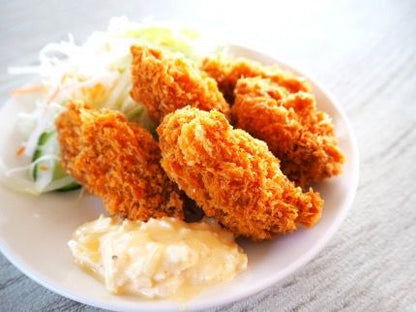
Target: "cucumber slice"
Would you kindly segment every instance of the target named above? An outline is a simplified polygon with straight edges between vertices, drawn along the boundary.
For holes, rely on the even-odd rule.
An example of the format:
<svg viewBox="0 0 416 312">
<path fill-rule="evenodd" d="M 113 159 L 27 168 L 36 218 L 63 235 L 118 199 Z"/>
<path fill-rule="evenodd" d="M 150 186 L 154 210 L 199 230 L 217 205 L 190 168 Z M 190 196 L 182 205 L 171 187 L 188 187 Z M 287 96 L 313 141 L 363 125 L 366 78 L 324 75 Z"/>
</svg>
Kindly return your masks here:
<svg viewBox="0 0 416 312">
<path fill-rule="evenodd" d="M 43 132 L 39 138 L 37 147 L 35 153 L 33 154 L 32 161 L 33 162 L 37 160 L 41 157 L 45 155 L 45 151 L 52 152 L 50 147 L 57 144 L 54 140 L 56 140 L 56 134 L 55 130 L 50 132 Z M 52 177 L 52 181 L 58 180 L 68 176 L 68 175 L 62 167 L 59 162 L 54 162 Z M 68 184 L 55 190 L 53 191 L 64 192 L 78 189 L 82 186 L 75 181 L 73 181 Z M 33 168 L 32 174 L 33 180 L 34 178 L 35 182 L 42 173 L 42 171 L 40 168 L 41 162 L 36 164 Z"/>
<path fill-rule="evenodd" d="M 62 178 L 68 175 L 62 167 L 60 163 L 58 162 L 56 162 L 54 169 L 53 176 L 53 180 L 57 180 Z M 60 192 L 64 192 L 74 190 L 81 188 L 81 185 L 74 181 L 75 182 L 72 182 L 67 185 L 55 190 L 56 191 Z"/>
<path fill-rule="evenodd" d="M 68 185 L 61 188 L 54 190 L 57 192 L 66 192 L 76 190 L 81 188 L 81 185 L 76 182 L 73 182 L 69 184 Z"/>
<path fill-rule="evenodd" d="M 53 136 L 54 132 L 43 132 L 39 138 L 38 141 L 37 147 L 32 157 L 32 162 L 34 162 L 43 155 L 43 149 L 52 136 Z M 33 167 L 32 176 L 35 181 L 36 181 L 39 168 L 39 163 Z"/>
</svg>

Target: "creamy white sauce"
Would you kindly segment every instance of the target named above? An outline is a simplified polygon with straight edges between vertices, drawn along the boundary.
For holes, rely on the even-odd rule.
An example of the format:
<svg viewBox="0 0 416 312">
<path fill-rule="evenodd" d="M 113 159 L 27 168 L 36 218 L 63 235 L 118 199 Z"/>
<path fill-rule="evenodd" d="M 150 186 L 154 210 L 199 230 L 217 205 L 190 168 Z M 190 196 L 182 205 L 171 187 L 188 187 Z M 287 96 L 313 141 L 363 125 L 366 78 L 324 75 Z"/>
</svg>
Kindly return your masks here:
<svg viewBox="0 0 416 312">
<path fill-rule="evenodd" d="M 189 298 L 196 294 L 206 287 L 233 279 L 236 275 L 247 267 L 247 256 L 235 242 L 232 234 L 213 223 L 202 222 L 189 224 L 173 218 L 151 219 L 147 222 L 132 221 L 100 216 L 97 220 L 81 225 L 75 232 L 72 240 L 68 243 L 77 264 L 102 280 L 109 291 L 116 294 L 123 294 L 136 295 L 148 298 Z"/>
</svg>

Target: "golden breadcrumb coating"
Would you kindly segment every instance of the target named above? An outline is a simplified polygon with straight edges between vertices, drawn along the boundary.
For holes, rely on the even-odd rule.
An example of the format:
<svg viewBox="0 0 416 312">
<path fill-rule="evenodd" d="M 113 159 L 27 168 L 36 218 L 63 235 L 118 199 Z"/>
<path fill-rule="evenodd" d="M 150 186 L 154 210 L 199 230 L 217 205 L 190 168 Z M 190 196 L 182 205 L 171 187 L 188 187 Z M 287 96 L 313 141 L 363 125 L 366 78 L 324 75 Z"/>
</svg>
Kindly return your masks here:
<svg viewBox="0 0 416 312">
<path fill-rule="evenodd" d="M 232 128 L 223 114 L 214 110 L 207 112 L 190 107 L 186 107 L 166 116 L 157 130 L 160 138 L 159 142 L 162 153 L 162 166 L 170 178 L 178 184 L 180 188 L 202 208 L 207 216 L 214 218 L 235 234 L 245 236 L 255 240 L 270 239 L 278 234 L 294 231 L 299 225 L 312 226 L 320 219 L 323 202 L 319 194 L 310 190 L 304 193 L 284 176 L 279 167 L 279 162 L 268 149 L 265 143 L 252 137 L 245 131 Z"/>
<path fill-rule="evenodd" d="M 230 104 L 234 104 L 234 90 L 237 82 L 240 78 L 253 77 L 257 77 L 270 78 L 273 82 L 277 83 L 292 93 L 295 93 L 300 91 L 309 92 L 311 89 L 307 81 L 303 77 L 298 77 L 287 71 L 282 70 L 277 66 L 264 66 L 258 62 L 243 58 L 238 58 L 232 59 L 218 53 L 216 56 L 208 57 L 203 60 L 201 68 L 217 81 L 219 89 Z"/>
<path fill-rule="evenodd" d="M 69 104 L 68 109 L 57 118 L 56 123 L 62 156 L 62 164 L 66 171 L 84 186 L 89 192 L 102 198 L 105 206 L 110 214 L 114 214 L 134 220 L 138 219 L 145 221 L 152 217 L 157 218 L 165 216 L 172 216 L 183 219 L 183 203 L 178 189 L 168 178 L 160 165 L 160 150 L 157 143 L 149 133 L 137 124 L 128 122 L 121 113 L 106 109 L 98 111 L 89 109 L 80 102 L 73 102 Z"/>
<path fill-rule="evenodd" d="M 204 110 L 216 109 L 228 116 L 230 108 L 217 86 L 215 80 L 208 76 L 205 72 L 201 71 L 195 63 L 182 57 L 178 57 L 160 49 L 140 46 L 132 46 L 131 51 L 133 56 L 132 73 L 133 87 L 131 91 L 131 95 L 134 100 L 145 105 L 147 108 L 150 116 L 156 123 L 160 123 L 165 115 L 178 109 L 188 105 Z"/>
<path fill-rule="evenodd" d="M 334 132 L 334 127 L 329 116 L 323 112 L 317 110 L 315 98 L 312 94 L 303 92 L 290 93 L 284 88 L 268 79 L 256 77 L 241 79 L 237 82 L 235 93 L 235 102 L 232 108 L 233 119 L 237 127 L 245 130 L 255 137 L 266 142 L 270 150 L 281 162 L 281 169 L 288 178 L 304 188 L 325 178 L 339 174 L 344 160 L 343 153 L 337 145 L 337 139 Z"/>
</svg>

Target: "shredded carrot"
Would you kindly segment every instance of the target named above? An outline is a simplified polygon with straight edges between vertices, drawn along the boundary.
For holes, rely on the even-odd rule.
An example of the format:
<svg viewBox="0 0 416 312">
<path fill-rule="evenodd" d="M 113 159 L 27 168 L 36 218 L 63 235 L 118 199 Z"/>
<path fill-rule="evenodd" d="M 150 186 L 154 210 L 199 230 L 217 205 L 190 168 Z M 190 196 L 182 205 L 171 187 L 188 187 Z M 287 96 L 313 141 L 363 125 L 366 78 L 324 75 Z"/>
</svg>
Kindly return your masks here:
<svg viewBox="0 0 416 312">
<path fill-rule="evenodd" d="M 17 151 L 16 154 L 18 156 L 22 155 L 25 151 L 27 149 L 23 146 L 20 146 Z"/>
<path fill-rule="evenodd" d="M 39 168 L 39 170 L 46 171 L 50 169 L 46 166 L 42 165 L 41 165 L 37 168 Z"/>
<path fill-rule="evenodd" d="M 46 103 L 46 104 L 50 104 L 56 97 L 58 94 L 60 90 L 59 91 L 59 87 L 56 87 L 53 93 L 47 98 Z"/>
<path fill-rule="evenodd" d="M 10 92 L 11 96 L 17 96 L 23 94 L 38 92 L 40 92 L 44 90 L 44 86 L 39 84 L 34 84 L 36 85 L 31 85 L 27 87 L 18 88 L 16 89 L 12 89 Z"/>
</svg>

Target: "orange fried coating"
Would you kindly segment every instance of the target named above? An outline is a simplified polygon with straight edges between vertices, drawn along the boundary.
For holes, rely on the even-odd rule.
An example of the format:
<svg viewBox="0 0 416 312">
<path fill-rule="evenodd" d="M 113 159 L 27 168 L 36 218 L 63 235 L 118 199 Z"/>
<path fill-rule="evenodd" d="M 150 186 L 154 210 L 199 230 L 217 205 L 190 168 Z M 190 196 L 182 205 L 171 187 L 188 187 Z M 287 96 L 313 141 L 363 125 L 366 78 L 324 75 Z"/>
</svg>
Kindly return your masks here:
<svg viewBox="0 0 416 312">
<path fill-rule="evenodd" d="M 243 130 L 232 128 L 223 114 L 214 110 L 207 112 L 190 107 L 186 107 L 166 116 L 157 130 L 159 135 L 162 154 L 161 164 L 170 178 L 178 184 L 180 188 L 202 208 L 207 216 L 214 218 L 235 234 L 245 236 L 255 240 L 270 239 L 278 234 L 294 231 L 299 225 L 312 226 L 320 219 L 323 202 L 319 194 L 310 190 L 304 193 L 283 175 L 279 167 L 279 162 L 269 150 L 264 142 L 255 139 Z"/>
<path fill-rule="evenodd" d="M 165 216 L 172 216 L 183 219 L 183 202 L 176 186 L 167 177 L 160 165 L 160 150 L 157 143 L 147 131 L 137 124 L 128 122 L 122 113 L 106 109 L 98 111 L 89 109 L 80 102 L 73 102 L 69 104 L 68 109 L 57 118 L 56 123 L 62 156 L 62 164 L 66 171 L 84 186 L 89 192 L 102 198 L 105 206 L 111 215 L 117 215 L 131 219 L 145 221 L 152 217 L 157 218 Z"/>
<path fill-rule="evenodd" d="M 238 80 L 241 78 L 252 77 L 260 77 L 267 78 L 283 87 L 293 94 L 300 91 L 310 92 L 311 88 L 305 79 L 301 77 L 298 77 L 287 71 L 282 70 L 277 66 L 264 66 L 258 62 L 243 58 L 236 58 L 234 59 L 228 58 L 218 53 L 216 56 L 208 57 L 203 60 L 201 68 L 217 81 L 219 89 L 230 104 L 234 104 L 234 90 Z"/>
<path fill-rule="evenodd" d="M 232 108 L 232 115 L 237 127 L 245 130 L 255 137 L 266 142 L 270 150 L 281 162 L 281 169 L 288 178 L 304 188 L 325 178 L 339 174 L 344 160 L 343 153 L 337 145 L 337 139 L 334 132 L 334 127 L 329 116 L 323 112 L 317 110 L 315 98 L 312 94 L 303 92 L 290 93 L 284 88 L 268 79 L 256 77 L 241 79 L 237 82 L 235 93 L 235 102 Z"/>
<path fill-rule="evenodd" d="M 140 46 L 132 46 L 131 51 L 133 56 L 132 73 L 133 87 L 131 91 L 131 95 L 134 100 L 145 105 L 147 108 L 150 116 L 156 123 L 160 123 L 165 115 L 178 109 L 188 105 L 204 110 L 216 109 L 228 116 L 230 108 L 217 86 L 215 80 L 208 76 L 205 72 L 201 71 L 195 63 L 182 57 L 174 56 L 159 49 Z"/>
</svg>

